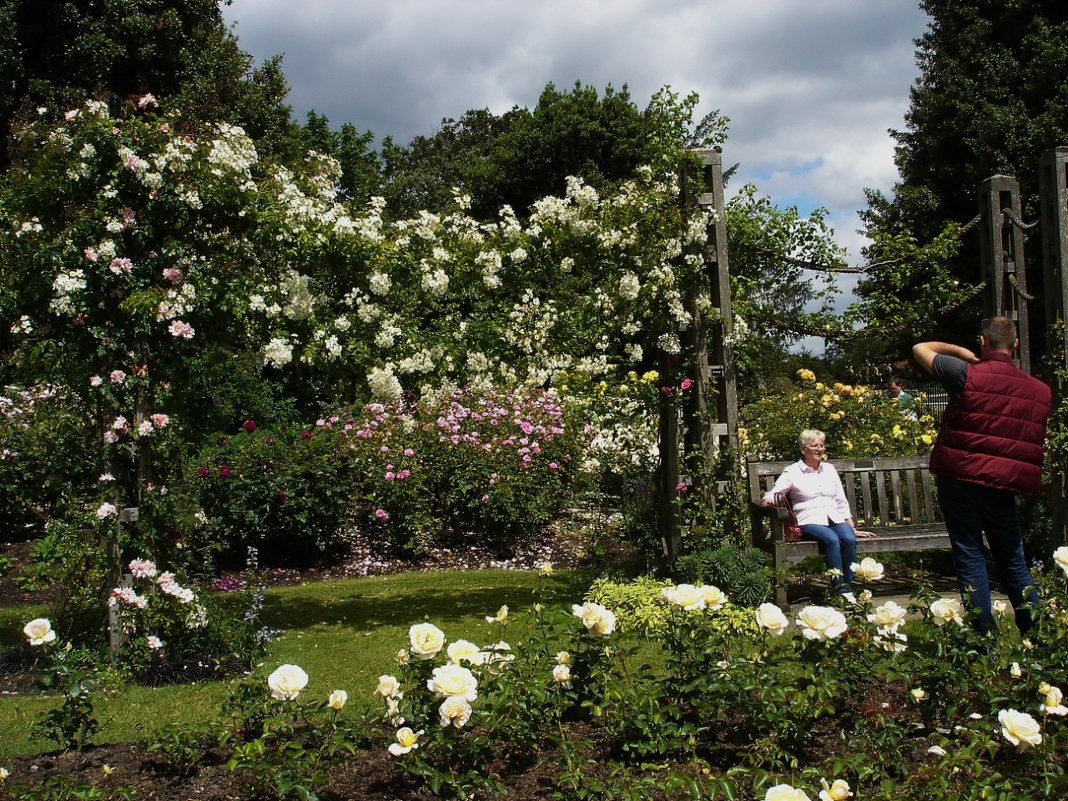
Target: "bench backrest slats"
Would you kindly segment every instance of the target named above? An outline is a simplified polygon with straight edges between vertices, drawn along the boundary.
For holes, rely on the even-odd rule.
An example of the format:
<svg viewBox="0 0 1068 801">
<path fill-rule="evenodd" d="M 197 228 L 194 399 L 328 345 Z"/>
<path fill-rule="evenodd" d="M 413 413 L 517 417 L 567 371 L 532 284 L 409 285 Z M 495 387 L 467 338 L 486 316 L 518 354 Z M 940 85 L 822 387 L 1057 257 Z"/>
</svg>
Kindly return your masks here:
<svg viewBox="0 0 1068 801">
<path fill-rule="evenodd" d="M 936 519 L 935 507 L 930 473 L 928 469 L 921 470 L 924 506 L 928 520 L 932 521 Z"/>
<path fill-rule="evenodd" d="M 921 471 L 907 471 L 904 473 L 908 486 L 907 488 L 909 500 L 909 508 L 916 511 L 919 507 L 917 490 L 916 489 L 916 481 L 921 479 Z M 928 516 L 929 520 L 931 517 L 930 508 L 927 506 Z"/>
<path fill-rule="evenodd" d="M 885 457 L 872 459 L 842 460 L 830 460 L 840 475 L 851 510 L 859 526 L 898 526 L 910 523 L 933 523 L 941 521 L 926 457 Z M 773 486 L 775 480 L 792 461 L 752 462 L 748 464 L 751 501 L 755 503 Z"/>
</svg>

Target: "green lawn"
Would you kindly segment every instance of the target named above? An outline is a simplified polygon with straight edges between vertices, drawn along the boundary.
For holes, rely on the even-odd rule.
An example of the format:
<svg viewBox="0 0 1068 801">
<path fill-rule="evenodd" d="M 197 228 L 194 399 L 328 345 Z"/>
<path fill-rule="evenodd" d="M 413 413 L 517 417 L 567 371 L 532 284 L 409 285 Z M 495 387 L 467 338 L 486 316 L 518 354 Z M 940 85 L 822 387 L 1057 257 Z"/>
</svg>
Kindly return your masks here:
<svg viewBox="0 0 1068 801">
<path fill-rule="evenodd" d="M 483 645 L 500 640 L 499 627 L 487 624 L 484 618 L 506 604 L 514 612 L 525 612 L 537 599 L 538 582 L 545 582 L 543 602 L 569 605 L 580 600 L 590 577 L 562 570 L 545 580 L 534 571 L 485 570 L 414 573 L 371 578 L 339 579 L 268 590 L 262 617 L 264 623 L 280 632 L 256 667 L 255 675 L 264 677 L 282 663 L 298 664 L 311 676 L 305 694 L 325 698 L 333 689 L 345 689 L 354 708 L 370 705 L 379 674 L 394 672 L 396 651 L 407 646 L 407 630 L 413 624 L 427 619 L 444 630 L 450 640 L 464 638 Z M 158 688 L 130 686 L 97 695 L 98 719 L 105 725 L 95 742 L 141 741 L 168 723 L 191 723 L 212 720 L 228 690 L 224 681 Z M 0 754 L 30 753 L 55 749 L 51 742 L 32 739 L 32 722 L 58 702 L 53 698 L 0 695 Z M 0 647 L 19 641 L 24 622 L 47 611 L 38 607 L 0 608 Z M 521 644 L 526 634 L 522 614 L 510 618 L 506 638 L 514 646 Z"/>
</svg>

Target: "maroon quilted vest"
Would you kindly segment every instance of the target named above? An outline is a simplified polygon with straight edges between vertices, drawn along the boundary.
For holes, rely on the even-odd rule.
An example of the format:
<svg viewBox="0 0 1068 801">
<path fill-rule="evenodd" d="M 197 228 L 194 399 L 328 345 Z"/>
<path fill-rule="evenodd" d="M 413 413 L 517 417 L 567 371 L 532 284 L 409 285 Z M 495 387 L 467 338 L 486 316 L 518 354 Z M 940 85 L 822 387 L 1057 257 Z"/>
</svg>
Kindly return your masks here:
<svg viewBox="0 0 1068 801">
<path fill-rule="evenodd" d="M 1047 385 L 1017 368 L 1008 354 L 994 352 L 986 355 L 979 363 L 969 364 L 963 396 L 949 403 L 943 416 L 940 431 L 930 458 L 931 472 L 969 482 L 1026 495 L 1036 495 L 1040 489 L 1045 431 L 1051 402 L 1051 391 Z"/>
</svg>

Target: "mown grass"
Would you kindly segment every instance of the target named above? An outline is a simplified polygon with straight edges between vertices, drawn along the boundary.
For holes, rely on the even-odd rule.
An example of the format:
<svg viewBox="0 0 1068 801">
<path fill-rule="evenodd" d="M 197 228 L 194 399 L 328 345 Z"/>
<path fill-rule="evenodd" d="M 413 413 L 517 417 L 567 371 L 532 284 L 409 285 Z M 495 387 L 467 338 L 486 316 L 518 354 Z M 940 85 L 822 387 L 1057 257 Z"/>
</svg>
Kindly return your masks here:
<svg viewBox="0 0 1068 801">
<path fill-rule="evenodd" d="M 345 689 L 355 710 L 370 705 L 379 674 L 393 672 L 397 650 L 406 647 L 409 626 L 427 619 L 444 630 L 450 640 L 464 638 L 483 645 L 498 641 L 500 634 L 484 621 L 503 605 L 518 613 L 529 609 L 534 602 L 569 604 L 581 600 L 590 576 L 563 570 L 544 580 L 534 571 L 481 570 L 414 573 L 378 577 L 332 580 L 268 589 L 261 618 L 265 625 L 279 632 L 253 670 L 253 680 L 264 678 L 281 663 L 299 664 L 309 675 L 308 696 L 325 698 L 333 689 Z M 143 742 L 168 724 L 192 724 L 215 718 L 232 682 L 207 682 L 155 688 L 127 685 L 96 693 L 97 717 L 105 726 L 94 742 Z M 54 697 L 0 695 L 0 755 L 54 750 L 55 744 L 34 737 L 33 722 L 59 703 Z M 20 641 L 22 625 L 29 619 L 48 612 L 42 607 L 0 607 L 0 644 L 10 645 Z M 510 619 L 507 638 L 515 647 L 528 635 L 522 613 Z M 535 597 L 540 585 L 544 594 Z"/>
</svg>

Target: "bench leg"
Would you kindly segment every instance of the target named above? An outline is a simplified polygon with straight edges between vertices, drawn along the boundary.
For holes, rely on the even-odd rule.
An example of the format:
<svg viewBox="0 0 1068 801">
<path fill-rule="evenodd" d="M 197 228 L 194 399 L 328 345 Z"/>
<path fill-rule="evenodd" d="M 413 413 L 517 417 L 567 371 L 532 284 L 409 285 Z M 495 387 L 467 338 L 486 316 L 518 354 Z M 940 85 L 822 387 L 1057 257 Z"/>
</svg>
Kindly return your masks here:
<svg viewBox="0 0 1068 801">
<path fill-rule="evenodd" d="M 788 613 L 790 608 L 787 598 L 787 586 L 784 578 L 785 574 L 786 561 L 783 545 L 776 543 L 774 551 L 774 576 L 773 581 L 775 593 L 775 602 L 783 611 Z"/>
</svg>

